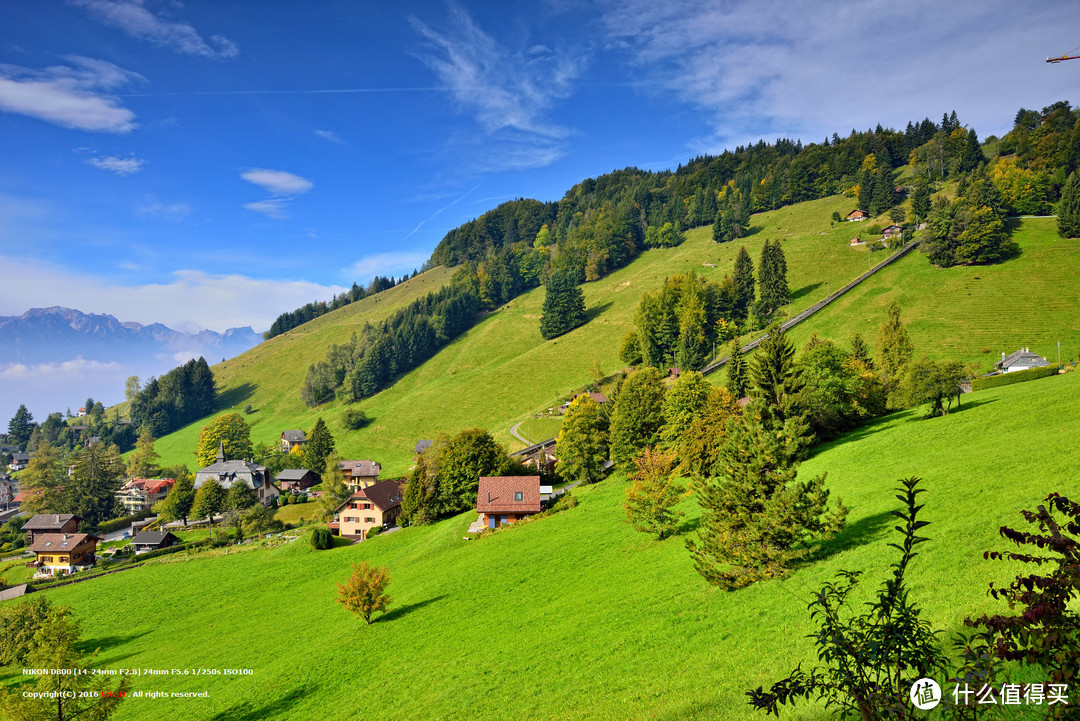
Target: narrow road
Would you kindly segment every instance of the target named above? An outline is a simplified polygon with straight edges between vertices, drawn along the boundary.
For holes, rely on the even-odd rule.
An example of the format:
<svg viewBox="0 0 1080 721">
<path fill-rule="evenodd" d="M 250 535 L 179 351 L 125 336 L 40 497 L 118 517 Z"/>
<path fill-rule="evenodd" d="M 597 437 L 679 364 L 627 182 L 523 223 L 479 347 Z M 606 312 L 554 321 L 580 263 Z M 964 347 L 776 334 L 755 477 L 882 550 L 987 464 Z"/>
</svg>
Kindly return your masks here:
<svg viewBox="0 0 1080 721">
<path fill-rule="evenodd" d="M 515 424 L 511 427 L 509 431 L 512 436 L 517 439 L 526 444 L 526 446 L 531 446 L 532 442 L 522 436 L 517 431 L 524 421 L 522 421 Z"/>
</svg>

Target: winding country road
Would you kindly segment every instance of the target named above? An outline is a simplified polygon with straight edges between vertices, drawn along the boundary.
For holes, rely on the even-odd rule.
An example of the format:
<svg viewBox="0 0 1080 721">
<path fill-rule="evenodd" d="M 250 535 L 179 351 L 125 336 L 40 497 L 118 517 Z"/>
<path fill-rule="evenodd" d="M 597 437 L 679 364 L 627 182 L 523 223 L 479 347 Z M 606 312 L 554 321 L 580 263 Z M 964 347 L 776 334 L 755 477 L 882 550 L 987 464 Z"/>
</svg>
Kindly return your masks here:
<svg viewBox="0 0 1080 721">
<path fill-rule="evenodd" d="M 522 436 L 517 431 L 524 421 L 522 421 L 513 425 L 509 430 L 510 434 L 515 438 L 526 444 L 526 446 L 531 446 L 532 442 Z"/>
</svg>

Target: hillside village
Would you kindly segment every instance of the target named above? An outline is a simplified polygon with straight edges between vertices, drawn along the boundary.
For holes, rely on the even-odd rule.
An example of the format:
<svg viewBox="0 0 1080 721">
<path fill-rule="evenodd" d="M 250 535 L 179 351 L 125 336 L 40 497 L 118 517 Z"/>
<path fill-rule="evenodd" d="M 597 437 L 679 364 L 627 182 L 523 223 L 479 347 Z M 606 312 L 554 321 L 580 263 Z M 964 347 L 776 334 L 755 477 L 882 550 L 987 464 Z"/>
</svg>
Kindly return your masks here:
<svg viewBox="0 0 1080 721">
<path fill-rule="evenodd" d="M 107 667 L 252 667 L 254 672 L 206 687 L 189 678 L 127 679 L 114 690 L 215 689 L 214 711 L 270 718 L 344 717 L 354 680 L 339 662 L 360 655 L 384 700 L 379 717 L 469 716 L 481 697 L 519 717 L 746 717 L 787 708 L 797 698 L 819 710 L 829 697 L 778 675 L 823 660 L 806 600 L 866 573 L 867 589 L 892 573 L 879 598 L 905 601 L 878 621 L 921 652 L 911 659 L 875 658 L 891 679 L 962 673 L 943 641 L 966 627 L 984 628 L 984 653 L 1021 641 L 982 619 L 1014 610 L 985 593 L 1025 569 L 1018 562 L 991 568 L 981 554 L 1008 549 L 997 529 L 1058 517 L 1055 551 L 1070 559 L 1079 520 L 1072 444 L 1080 337 L 1075 321 L 1080 240 L 1063 225 L 1068 192 L 1080 192 L 1080 114 L 1066 103 L 1023 118 L 992 152 L 954 118 L 862 133 L 821 146 L 739 148 L 740 171 L 720 183 L 707 168 L 732 159 L 700 158 L 678 174 L 591 178 L 568 192 L 578 210 L 515 200 L 448 234 L 425 270 L 317 311 L 284 314 L 264 344 L 213 367 L 201 358 L 149 382 L 111 409 L 89 399 L 77 413 L 36 422 L 22 406 L 0 441 L 8 472 L 0 476 L 0 629 L 20 602 L 70 606 Z M 1020 679 L 1060 691 L 1078 651 L 1064 643 L 1064 663 L 1047 654 L 1022 666 L 1019 655 L 974 669 L 1000 685 Z M 353 616 L 346 588 L 371 569 L 381 571 L 390 597 Z M 798 174 L 800 159 L 815 153 L 848 163 L 842 174 L 818 186 Z M 256 633 L 233 614 L 252 605 L 271 609 L 277 633 Z M 649 183 L 680 187 L 680 199 L 634 214 Z M 1028 153 L 1045 152 L 1049 137 L 1063 149 L 1043 178 Z M 113 624 L 135 598 L 151 612 L 121 631 Z M 311 695 L 296 667 L 308 663 L 327 670 Z M 1053 621 L 1075 634 L 1075 610 L 1065 601 Z M 1047 217 L 1053 201 L 1059 217 L 1018 218 L 1030 204 Z M 115 717 L 140 718 L 139 706 L 125 702 Z M 907 694 L 899 681 L 874 693 Z M 909 630 L 921 609 L 926 635 Z M 1028 198 L 1037 175 L 1046 197 Z M 229 648 L 254 649 L 241 663 Z M 1041 599 L 1008 597 L 1031 608 Z"/>
</svg>

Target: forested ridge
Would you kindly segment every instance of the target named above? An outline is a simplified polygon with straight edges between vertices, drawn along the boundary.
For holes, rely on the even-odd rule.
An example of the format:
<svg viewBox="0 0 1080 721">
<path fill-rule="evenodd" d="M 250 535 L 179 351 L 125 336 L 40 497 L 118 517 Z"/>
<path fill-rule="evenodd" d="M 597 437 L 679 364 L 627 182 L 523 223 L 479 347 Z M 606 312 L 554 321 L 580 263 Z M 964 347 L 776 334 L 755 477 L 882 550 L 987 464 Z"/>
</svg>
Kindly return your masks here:
<svg viewBox="0 0 1080 721">
<path fill-rule="evenodd" d="M 954 110 L 938 123 L 925 119 L 900 131 L 879 127 L 807 145 L 789 138 L 737 148 L 715 156 L 698 156 L 673 171 L 652 172 L 630 167 L 577 183 L 558 203 L 519 198 L 503 204 L 448 232 L 424 266 L 460 266 L 448 287 L 409 306 L 377 326 L 367 326 L 348 343 L 331 348 L 324 360 L 311 366 L 302 391 L 304 401 L 312 406 L 336 397 L 351 402 L 380 391 L 397 375 L 411 370 L 473 324 L 483 314 L 560 272 L 577 283 L 594 281 L 629 263 L 646 248 L 679 243 L 682 229 L 712 224 L 717 242 L 736 240 L 747 233 L 750 214 L 841 193 L 851 196 L 853 206 L 867 209 L 874 215 L 888 213 L 893 222 L 930 222 L 930 235 L 925 247 L 935 265 L 997 262 L 1009 256 L 1007 215 L 1016 212 L 1045 212 L 1059 196 L 1061 188 L 1080 157 L 1078 114 L 1065 102 L 1041 110 L 1017 112 L 1014 130 L 998 141 L 999 155 L 987 160 L 975 130 L 962 126 Z M 930 204 L 930 194 L 941 182 L 958 180 L 959 194 L 955 201 Z M 908 166 L 908 179 L 901 185 L 897 179 L 901 167 Z M 447 323 L 450 302 L 454 321 Z M 332 303 L 353 302 L 344 296 Z"/>
</svg>

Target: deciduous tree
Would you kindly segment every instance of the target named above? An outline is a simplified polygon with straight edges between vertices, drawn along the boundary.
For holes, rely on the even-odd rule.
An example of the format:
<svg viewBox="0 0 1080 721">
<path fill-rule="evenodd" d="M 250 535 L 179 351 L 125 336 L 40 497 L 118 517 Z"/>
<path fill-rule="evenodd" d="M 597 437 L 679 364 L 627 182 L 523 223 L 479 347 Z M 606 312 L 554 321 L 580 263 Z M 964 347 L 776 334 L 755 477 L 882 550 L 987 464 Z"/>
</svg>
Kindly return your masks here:
<svg viewBox="0 0 1080 721">
<path fill-rule="evenodd" d="M 629 375 L 623 383 L 612 412 L 611 429 L 611 459 L 621 470 L 631 471 L 633 459 L 644 447 L 656 445 L 663 422 L 663 402 L 664 392 L 661 373 L 654 368 L 644 367 Z"/>
<path fill-rule="evenodd" d="M 84 448 L 78 455 L 72 475 L 65 485 L 64 496 L 66 507 L 89 523 L 95 525 L 114 517 L 117 511 L 116 493 L 122 485 L 125 474 L 125 467 L 117 445 L 98 442 Z"/>
<path fill-rule="evenodd" d="M 167 521 L 183 520 L 186 527 L 189 517 L 191 516 L 196 494 L 193 474 L 185 473 L 178 476 L 165 499 L 160 503 L 159 514 Z"/>
<path fill-rule="evenodd" d="M 158 478 L 159 470 L 157 462 L 160 457 L 154 447 L 155 439 L 148 427 L 144 427 L 138 438 L 134 452 L 128 457 L 128 472 L 132 478 Z"/>
<path fill-rule="evenodd" d="M 336 452 L 332 452 L 326 460 L 322 474 L 321 494 L 317 506 L 321 520 L 328 520 L 332 518 L 335 510 L 351 496 L 351 490 L 345 481 L 344 472 L 341 466 L 341 458 Z"/>
<path fill-rule="evenodd" d="M 674 452 L 662 452 L 647 448 L 634 459 L 635 471 L 631 474 L 632 484 L 626 491 L 626 502 L 624 506 L 627 521 L 638 531 L 657 534 L 659 541 L 670 535 L 676 530 L 678 519 L 686 514 L 675 510 L 675 506 L 686 497 L 686 486 L 678 481 L 674 471 L 676 460 Z"/>
<path fill-rule="evenodd" d="M 46 441 L 38 443 L 37 451 L 20 477 L 20 489 L 25 499 L 20 506 L 23 511 L 30 514 L 66 512 L 65 500 L 63 494 L 63 489 L 66 482 L 66 465 L 60 449 L 54 447 Z"/>
<path fill-rule="evenodd" d="M 197 519 L 208 518 L 213 524 L 213 516 L 223 511 L 225 506 L 226 490 L 215 480 L 211 478 L 204 481 L 195 494 L 190 516 Z"/>
<path fill-rule="evenodd" d="M 253 448 L 250 437 L 250 428 L 241 414 L 231 413 L 217 417 L 205 425 L 200 432 L 196 453 L 200 469 L 214 463 L 222 443 L 224 444 L 225 458 L 231 460 L 252 458 Z"/>
<path fill-rule="evenodd" d="M 369 566 L 366 560 L 352 565 L 353 573 L 344 584 L 338 584 L 338 601 L 347 610 L 363 618 L 366 624 L 370 626 L 372 614 L 378 611 L 386 612 L 392 599 L 384 592 L 390 580 L 388 569 L 384 567 L 377 568 Z"/>
<path fill-rule="evenodd" d="M 580 394 L 572 400 L 563 420 L 559 433 L 555 453 L 560 462 L 558 467 L 559 473 L 565 480 L 592 483 L 600 480 L 604 461 L 607 455 L 607 436 L 605 425 L 601 419 L 599 405 L 587 394 Z"/>
<path fill-rule="evenodd" d="M 875 354 L 875 363 L 889 391 L 894 390 L 899 380 L 902 367 L 911 359 L 914 349 L 909 335 L 900 317 L 900 306 L 894 302 L 888 308 L 886 321 L 879 326 Z"/>
</svg>

